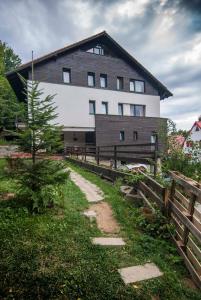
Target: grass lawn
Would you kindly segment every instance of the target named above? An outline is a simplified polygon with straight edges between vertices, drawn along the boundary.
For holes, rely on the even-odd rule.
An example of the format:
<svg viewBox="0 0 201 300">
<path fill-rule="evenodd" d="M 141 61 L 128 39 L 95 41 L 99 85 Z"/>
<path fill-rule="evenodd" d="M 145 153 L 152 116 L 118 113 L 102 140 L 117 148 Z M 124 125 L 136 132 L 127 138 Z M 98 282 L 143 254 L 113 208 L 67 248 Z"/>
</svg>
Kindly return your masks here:
<svg viewBox="0 0 201 300">
<path fill-rule="evenodd" d="M 139 212 L 124 200 L 113 186 L 93 174 L 74 166 L 72 166 L 86 178 L 97 184 L 105 192 L 106 200 L 112 205 L 114 213 L 121 227 L 121 235 L 127 242 L 125 247 L 119 248 L 105 248 L 91 244 L 90 237 L 102 236 L 95 223 L 92 224 L 80 213 L 89 206 L 84 195 L 69 179 L 66 186 L 65 208 L 58 207 L 40 215 L 30 215 L 25 208 L 17 208 L 12 201 L 0 201 L 0 299 L 88 299 L 92 300 L 97 299 L 138 299 L 147 300 L 154 296 L 159 295 L 162 300 L 186 299 L 193 300 L 201 298 L 200 291 L 189 288 L 183 283 L 183 279 L 189 276 L 176 252 L 175 247 L 169 242 L 154 239 L 147 235 L 140 233 L 137 228 L 136 222 Z M 163 277 L 144 282 L 138 285 L 125 286 L 117 272 L 118 268 L 144 263 L 149 261 L 155 262 L 164 273 Z M 10 185 L 12 193 L 17 184 L 8 178 L 4 178 L 4 183 L 7 183 L 8 192 Z M 0 159 L 0 167 L 1 171 L 5 162 Z M 0 171 L 0 177 L 4 173 Z"/>
</svg>

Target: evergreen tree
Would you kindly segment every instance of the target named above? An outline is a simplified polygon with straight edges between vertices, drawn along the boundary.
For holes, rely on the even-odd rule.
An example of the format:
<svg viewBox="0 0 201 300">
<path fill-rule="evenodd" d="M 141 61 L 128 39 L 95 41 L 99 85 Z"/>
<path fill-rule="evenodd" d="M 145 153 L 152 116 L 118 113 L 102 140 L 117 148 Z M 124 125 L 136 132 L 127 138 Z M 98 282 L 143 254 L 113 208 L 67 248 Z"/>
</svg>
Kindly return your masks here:
<svg viewBox="0 0 201 300">
<path fill-rule="evenodd" d="M 2 42 L 0 39 L 0 46 L 3 50 L 3 59 L 5 67 L 5 73 L 6 73 L 15 69 L 21 64 L 21 60 L 19 56 L 18 55 L 14 53 L 13 49 L 6 44 L 8 43 Z"/>
<path fill-rule="evenodd" d="M 51 95 L 43 96 L 43 91 L 39 87 L 39 82 L 34 81 L 30 82 L 25 80 L 21 77 L 24 84 L 27 101 L 26 113 L 25 122 L 25 130 L 22 131 L 19 136 L 20 137 L 19 142 L 22 150 L 28 152 L 32 154 L 32 161 L 35 165 L 36 156 L 39 151 L 44 150 L 51 153 L 56 150 L 61 149 L 62 145 L 61 140 L 61 127 L 54 123 L 54 120 L 57 116 L 53 100 L 55 95 Z"/>
</svg>

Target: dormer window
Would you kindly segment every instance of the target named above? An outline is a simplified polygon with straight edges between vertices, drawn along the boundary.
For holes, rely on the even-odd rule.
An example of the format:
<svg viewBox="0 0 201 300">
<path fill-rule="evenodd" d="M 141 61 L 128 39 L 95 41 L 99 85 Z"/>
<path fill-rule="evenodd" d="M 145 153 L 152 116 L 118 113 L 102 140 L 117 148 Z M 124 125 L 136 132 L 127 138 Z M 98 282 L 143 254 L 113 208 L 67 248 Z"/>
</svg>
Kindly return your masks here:
<svg viewBox="0 0 201 300">
<path fill-rule="evenodd" d="M 90 49 L 85 52 L 87 52 L 99 55 L 104 55 L 104 48 L 100 45 L 96 45 L 95 47 L 91 48 Z"/>
</svg>

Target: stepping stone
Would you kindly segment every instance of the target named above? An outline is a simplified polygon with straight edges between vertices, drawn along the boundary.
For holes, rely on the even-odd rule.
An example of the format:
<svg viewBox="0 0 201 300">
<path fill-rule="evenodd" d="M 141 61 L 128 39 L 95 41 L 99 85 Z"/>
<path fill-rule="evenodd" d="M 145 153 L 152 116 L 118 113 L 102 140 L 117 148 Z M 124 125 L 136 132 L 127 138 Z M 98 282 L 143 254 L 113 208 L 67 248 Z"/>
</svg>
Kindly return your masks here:
<svg viewBox="0 0 201 300">
<path fill-rule="evenodd" d="M 87 210 L 86 212 L 85 210 L 83 214 L 87 217 L 91 219 L 96 218 L 97 215 L 95 211 L 93 210 Z"/>
<path fill-rule="evenodd" d="M 141 281 L 158 277 L 164 275 L 154 263 L 148 263 L 144 265 L 140 265 L 126 268 L 119 269 L 118 271 L 120 274 L 125 284 L 133 283 Z"/>
<path fill-rule="evenodd" d="M 125 243 L 122 238 L 102 237 L 98 238 L 94 238 L 92 239 L 92 243 L 96 245 L 109 246 L 121 246 L 125 245 Z"/>
</svg>

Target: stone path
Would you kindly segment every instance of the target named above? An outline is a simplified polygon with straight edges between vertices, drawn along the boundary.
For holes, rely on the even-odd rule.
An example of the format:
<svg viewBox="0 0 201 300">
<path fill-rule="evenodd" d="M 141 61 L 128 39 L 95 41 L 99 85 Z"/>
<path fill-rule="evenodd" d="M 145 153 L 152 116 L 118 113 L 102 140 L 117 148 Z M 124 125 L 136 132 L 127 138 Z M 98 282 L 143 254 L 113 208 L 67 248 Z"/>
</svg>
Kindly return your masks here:
<svg viewBox="0 0 201 300">
<path fill-rule="evenodd" d="M 96 245 L 109 246 L 124 246 L 125 244 L 125 243 L 122 238 L 106 237 L 100 237 L 98 238 L 94 238 L 92 239 L 92 243 Z"/>
<path fill-rule="evenodd" d="M 102 191 L 94 184 L 87 180 L 79 174 L 71 170 L 70 177 L 72 181 L 76 184 L 85 195 L 88 202 L 97 204 L 91 205 L 89 209 L 82 213 L 86 216 L 90 218 L 91 220 L 96 219 L 98 228 L 104 232 L 109 234 L 113 233 L 119 233 L 120 229 L 118 224 L 113 216 L 112 209 L 108 203 L 104 202 L 100 202 L 104 199 L 104 195 Z M 140 281 L 162 276 L 163 274 L 159 269 L 154 263 L 147 263 L 147 264 L 135 266 L 124 268 L 119 269 L 118 272 L 120 273 L 121 277 L 125 284 L 134 283 Z M 120 237 L 96 237 L 90 239 L 94 245 L 109 246 L 125 246 L 125 241 Z M 95 203 L 99 202 L 101 203 Z"/>
<path fill-rule="evenodd" d="M 157 277 L 164 275 L 154 263 L 146 263 L 148 264 L 124 268 L 118 270 L 125 284 L 134 283 L 136 282 L 154 278 Z"/>
<path fill-rule="evenodd" d="M 84 178 L 79 174 L 71 170 L 70 175 L 71 180 L 76 184 L 85 195 L 88 201 L 91 202 L 98 202 L 104 199 L 104 195 L 102 191 L 94 184 Z"/>
</svg>

